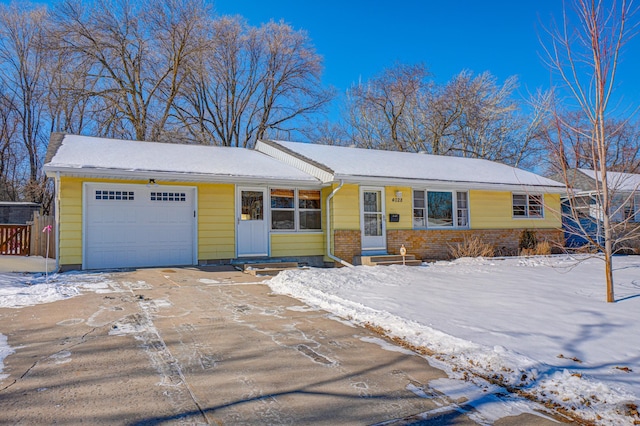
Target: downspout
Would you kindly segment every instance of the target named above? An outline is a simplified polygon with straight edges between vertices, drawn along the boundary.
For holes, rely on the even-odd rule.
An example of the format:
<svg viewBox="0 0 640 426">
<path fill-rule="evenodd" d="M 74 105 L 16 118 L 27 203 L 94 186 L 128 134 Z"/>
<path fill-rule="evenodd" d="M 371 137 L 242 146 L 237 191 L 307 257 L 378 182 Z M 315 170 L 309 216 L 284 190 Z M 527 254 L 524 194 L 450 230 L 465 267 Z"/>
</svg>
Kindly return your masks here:
<svg viewBox="0 0 640 426">
<path fill-rule="evenodd" d="M 327 256 L 331 259 L 345 266 L 350 267 L 354 266 L 344 260 L 337 257 L 331 253 L 331 221 L 330 217 L 331 215 L 330 206 L 330 202 L 334 195 L 343 187 L 344 183 L 341 179 L 339 186 L 332 191 L 329 195 L 326 200 L 326 209 L 327 237 Z"/>
<path fill-rule="evenodd" d="M 55 212 L 54 216 L 55 220 L 55 234 L 56 268 L 56 272 L 60 271 L 60 213 L 60 172 L 58 171 L 55 176 L 54 189 L 55 193 L 54 204 Z"/>
</svg>

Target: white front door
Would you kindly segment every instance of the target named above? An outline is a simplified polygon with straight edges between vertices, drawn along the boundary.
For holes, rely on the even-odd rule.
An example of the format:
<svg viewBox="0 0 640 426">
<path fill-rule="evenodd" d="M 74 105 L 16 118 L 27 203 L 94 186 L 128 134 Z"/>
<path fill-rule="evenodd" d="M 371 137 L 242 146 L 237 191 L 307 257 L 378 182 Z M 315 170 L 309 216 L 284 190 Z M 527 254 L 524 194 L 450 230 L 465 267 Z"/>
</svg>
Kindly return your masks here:
<svg viewBox="0 0 640 426">
<path fill-rule="evenodd" d="M 267 190 L 264 188 L 238 188 L 237 225 L 237 256 L 268 256 L 268 225 L 266 204 L 267 202 Z"/>
<path fill-rule="evenodd" d="M 384 188 L 361 188 L 361 204 L 362 252 L 373 251 L 386 252 L 386 236 L 384 194 Z"/>
</svg>

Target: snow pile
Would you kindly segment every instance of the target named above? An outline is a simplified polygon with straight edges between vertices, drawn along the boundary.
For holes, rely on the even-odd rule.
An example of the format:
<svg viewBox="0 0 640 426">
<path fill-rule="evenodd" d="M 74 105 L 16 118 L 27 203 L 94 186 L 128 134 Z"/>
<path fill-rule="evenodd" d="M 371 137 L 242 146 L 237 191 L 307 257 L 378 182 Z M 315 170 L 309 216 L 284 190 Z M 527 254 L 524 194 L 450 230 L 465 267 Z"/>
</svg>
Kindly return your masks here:
<svg viewBox="0 0 640 426">
<path fill-rule="evenodd" d="M 19 308 L 58 301 L 81 294 L 81 290 L 92 291 L 97 291 L 108 289 L 111 284 L 116 284 L 103 273 L 91 273 L 71 272 L 63 274 L 54 274 L 47 276 L 43 274 L 0 274 L 0 308 Z"/>
<path fill-rule="evenodd" d="M 432 353 L 431 361 L 451 366 L 452 377 L 470 378 L 474 375 L 519 391 L 584 418 L 603 424 L 631 424 L 639 418 L 629 416 L 640 395 L 640 340 L 640 257 L 618 257 L 614 260 L 617 304 L 605 304 L 604 264 L 599 258 L 550 257 L 479 259 L 461 259 L 451 262 L 441 262 L 421 267 L 362 267 L 334 269 L 315 269 L 283 272 L 268 283 L 274 292 L 289 294 L 310 304 L 361 324 L 371 324 L 412 345 L 425 348 Z"/>
</svg>

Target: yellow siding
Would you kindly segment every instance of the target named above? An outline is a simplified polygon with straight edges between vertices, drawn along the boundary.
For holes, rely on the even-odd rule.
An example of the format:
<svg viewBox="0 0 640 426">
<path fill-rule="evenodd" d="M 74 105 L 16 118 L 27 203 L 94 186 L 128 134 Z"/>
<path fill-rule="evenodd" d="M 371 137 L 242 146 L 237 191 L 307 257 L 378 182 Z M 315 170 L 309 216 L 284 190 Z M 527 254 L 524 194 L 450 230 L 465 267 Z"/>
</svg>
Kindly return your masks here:
<svg viewBox="0 0 640 426">
<path fill-rule="evenodd" d="M 273 233 L 271 236 L 271 257 L 303 256 L 312 256 L 323 255 L 325 251 L 324 248 L 325 242 L 324 237 L 324 233 Z"/>
<path fill-rule="evenodd" d="M 61 177 L 59 193 L 60 201 L 60 210 L 59 251 L 58 258 L 61 265 L 82 264 L 82 180 L 75 178 L 67 178 Z"/>
<path fill-rule="evenodd" d="M 391 186 L 389 187 L 385 187 L 385 206 L 386 212 L 385 216 L 386 226 L 388 230 L 405 229 L 412 229 L 412 189 L 409 187 L 397 187 Z M 400 214 L 400 222 L 389 222 L 389 214 Z M 402 192 L 402 196 L 397 198 L 396 194 L 397 191 Z"/>
<path fill-rule="evenodd" d="M 198 184 L 198 191 L 198 259 L 206 260 L 213 259 L 230 259 L 235 257 L 235 187 L 231 184 Z"/>
<path fill-rule="evenodd" d="M 347 230 L 360 230 L 360 186 L 353 184 L 345 184 L 341 189 L 334 197 L 331 203 L 331 221 L 332 229 Z M 411 229 L 412 225 L 412 207 L 411 196 L 412 192 L 410 187 L 402 187 L 390 186 L 385 188 L 385 218 L 387 229 Z M 396 213 L 400 215 L 400 222 L 394 223 L 388 221 L 389 213 Z M 323 198 L 325 199 L 337 185 L 323 190 Z M 402 198 L 396 197 L 396 191 L 402 191 Z"/>
<path fill-rule="evenodd" d="M 561 228 L 560 207 L 560 196 L 557 194 L 545 194 L 544 199 L 545 204 L 544 209 L 544 218 L 538 219 L 530 218 L 513 218 L 512 209 L 512 193 L 504 191 L 469 191 L 470 223 L 472 229 L 506 229 L 529 228 L 533 229 L 540 228 Z"/>
<path fill-rule="evenodd" d="M 333 229 L 350 230 L 355 230 L 360 229 L 359 191 L 359 186 L 352 184 L 345 184 L 333 198 L 331 202 L 331 224 Z M 337 185 L 331 188 L 326 188 L 322 198 L 326 198 Z"/>
</svg>

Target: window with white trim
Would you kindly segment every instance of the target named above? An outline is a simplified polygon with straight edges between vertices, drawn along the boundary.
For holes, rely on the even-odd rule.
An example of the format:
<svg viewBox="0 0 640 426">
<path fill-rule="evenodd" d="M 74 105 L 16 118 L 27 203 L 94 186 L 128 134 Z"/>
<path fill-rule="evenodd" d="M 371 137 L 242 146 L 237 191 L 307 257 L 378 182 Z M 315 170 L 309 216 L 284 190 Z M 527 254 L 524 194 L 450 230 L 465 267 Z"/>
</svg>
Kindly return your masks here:
<svg viewBox="0 0 640 426">
<path fill-rule="evenodd" d="M 413 190 L 413 224 L 414 228 L 468 228 L 469 220 L 468 195 L 466 191 L 443 191 Z"/>
<path fill-rule="evenodd" d="M 512 195 L 513 218 L 542 218 L 544 214 L 543 201 L 543 195 L 513 194 Z"/>
<path fill-rule="evenodd" d="M 274 188 L 270 190 L 271 204 L 271 229 L 278 231 L 317 231 L 321 230 L 321 195 L 320 190 L 294 189 L 284 189 Z"/>
<path fill-rule="evenodd" d="M 186 202 L 186 193 L 182 192 L 150 192 L 150 201 L 165 201 Z"/>
<path fill-rule="evenodd" d="M 468 227 L 469 221 L 468 195 L 467 192 L 457 192 L 456 195 L 457 227 Z"/>
<path fill-rule="evenodd" d="M 134 192 L 130 191 L 101 190 L 95 190 L 95 200 L 119 200 L 130 201 L 134 200 Z"/>
</svg>

